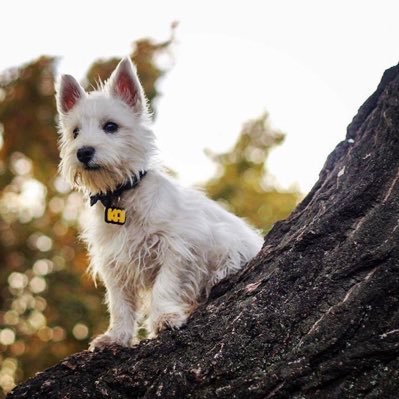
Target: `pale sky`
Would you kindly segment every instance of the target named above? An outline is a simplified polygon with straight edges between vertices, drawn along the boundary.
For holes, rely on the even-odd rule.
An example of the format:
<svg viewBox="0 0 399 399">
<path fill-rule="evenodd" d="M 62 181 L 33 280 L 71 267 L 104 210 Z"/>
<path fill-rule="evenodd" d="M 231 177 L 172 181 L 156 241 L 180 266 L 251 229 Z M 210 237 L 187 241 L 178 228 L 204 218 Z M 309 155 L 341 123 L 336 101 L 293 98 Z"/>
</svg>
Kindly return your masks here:
<svg viewBox="0 0 399 399">
<path fill-rule="evenodd" d="M 158 118 L 154 126 L 165 164 L 177 171 L 182 183 L 191 185 L 208 179 L 214 172 L 214 166 L 204 155 L 205 147 L 215 151 L 226 151 L 235 141 L 243 123 L 267 110 L 275 127 L 286 133 L 286 141 L 271 154 L 269 168 L 283 188 L 296 183 L 304 193 L 312 187 L 327 156 L 345 136 L 346 128 L 359 107 L 375 89 L 384 70 L 399 62 L 399 2 L 391 0 L 367 1 L 266 0 L 138 1 L 116 0 L 112 2 L 100 0 L 40 1 L 15 0 L 2 3 L 0 31 L 1 45 L 0 70 L 27 62 L 43 54 L 60 56 L 59 73 L 69 73 L 81 80 L 94 59 L 129 55 L 132 41 L 145 37 L 163 40 L 169 36 L 171 22 L 179 21 L 174 49 L 174 66 L 159 87 L 164 94 L 158 103 Z"/>
</svg>

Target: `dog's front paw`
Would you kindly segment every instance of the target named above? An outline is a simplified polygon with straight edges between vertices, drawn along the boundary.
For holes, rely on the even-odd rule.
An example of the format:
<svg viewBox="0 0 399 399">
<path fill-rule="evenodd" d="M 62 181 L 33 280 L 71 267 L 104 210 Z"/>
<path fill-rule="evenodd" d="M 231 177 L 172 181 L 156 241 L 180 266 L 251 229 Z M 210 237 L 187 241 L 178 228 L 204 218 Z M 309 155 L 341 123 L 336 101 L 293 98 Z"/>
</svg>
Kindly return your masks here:
<svg viewBox="0 0 399 399">
<path fill-rule="evenodd" d="M 97 348 L 103 348 L 112 344 L 113 342 L 111 336 L 106 333 L 105 333 L 98 336 L 91 341 L 89 346 L 89 350 L 92 351 Z"/>
<path fill-rule="evenodd" d="M 90 342 L 89 349 L 90 351 L 94 351 L 94 349 L 98 348 L 100 349 L 108 346 L 113 344 L 117 344 L 123 346 L 130 346 L 131 342 L 131 335 L 126 334 L 122 334 L 116 335 L 111 332 L 107 332 L 105 333 L 100 335 L 95 338 Z"/>
</svg>

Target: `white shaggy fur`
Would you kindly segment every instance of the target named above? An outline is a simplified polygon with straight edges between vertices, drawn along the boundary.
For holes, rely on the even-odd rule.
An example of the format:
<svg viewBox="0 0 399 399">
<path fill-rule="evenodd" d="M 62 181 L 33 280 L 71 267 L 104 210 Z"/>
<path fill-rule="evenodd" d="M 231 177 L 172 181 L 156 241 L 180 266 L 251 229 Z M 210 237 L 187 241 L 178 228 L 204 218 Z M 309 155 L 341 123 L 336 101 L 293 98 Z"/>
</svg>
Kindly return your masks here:
<svg viewBox="0 0 399 399">
<path fill-rule="evenodd" d="M 150 127 L 150 121 L 142 88 L 129 58 L 124 58 L 106 83 L 97 91 L 86 93 L 73 77 L 64 74 L 57 88 L 57 102 L 60 118 L 60 148 L 61 156 L 60 171 L 73 186 L 81 190 L 87 195 L 111 191 L 144 170 L 148 172 L 136 188 L 124 192 L 116 206 L 126 209 L 127 220 L 125 225 L 107 224 L 104 220 L 104 207 L 101 202 L 89 208 L 82 235 L 88 246 L 93 274 L 100 277 L 107 289 L 107 301 L 110 313 L 110 325 L 107 331 L 92 341 L 92 348 L 115 342 L 124 345 L 131 345 L 140 311 L 144 304 L 145 293 L 149 293 L 148 324 L 153 336 L 166 327 L 177 328 L 183 325 L 201 300 L 205 299 L 213 285 L 228 275 L 236 272 L 261 249 L 262 238 L 242 220 L 223 209 L 200 192 L 182 187 L 165 173 L 154 161 L 156 150 L 155 139 Z M 77 152 L 80 148 L 89 146 L 95 149 L 94 157 L 85 166 L 77 157 Z M 119 125 L 116 133 L 106 133 L 103 128 L 109 120 Z"/>
</svg>

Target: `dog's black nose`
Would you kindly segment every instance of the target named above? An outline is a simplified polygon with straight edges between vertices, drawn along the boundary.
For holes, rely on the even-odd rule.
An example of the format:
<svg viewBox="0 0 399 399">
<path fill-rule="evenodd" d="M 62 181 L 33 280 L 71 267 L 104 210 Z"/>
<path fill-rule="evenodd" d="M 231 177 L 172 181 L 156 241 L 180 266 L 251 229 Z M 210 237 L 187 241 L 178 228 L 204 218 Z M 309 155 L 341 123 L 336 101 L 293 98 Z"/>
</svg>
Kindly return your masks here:
<svg viewBox="0 0 399 399">
<path fill-rule="evenodd" d="M 88 164 L 92 159 L 95 152 L 95 150 L 93 147 L 89 146 L 84 146 L 86 147 L 81 147 L 77 152 L 77 157 L 79 161 L 85 164 Z"/>
</svg>

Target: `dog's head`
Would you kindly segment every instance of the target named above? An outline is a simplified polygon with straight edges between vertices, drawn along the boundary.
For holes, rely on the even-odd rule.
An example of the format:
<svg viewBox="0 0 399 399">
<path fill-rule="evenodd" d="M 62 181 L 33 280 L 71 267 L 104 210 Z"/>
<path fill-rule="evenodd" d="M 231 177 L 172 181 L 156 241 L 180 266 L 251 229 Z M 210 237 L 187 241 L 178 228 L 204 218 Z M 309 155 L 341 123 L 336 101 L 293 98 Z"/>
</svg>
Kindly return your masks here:
<svg viewBox="0 0 399 399">
<path fill-rule="evenodd" d="M 146 170 L 155 150 L 154 137 L 152 132 L 149 128 L 149 116 L 145 96 L 134 67 L 129 58 L 125 58 L 121 61 L 105 84 L 101 86 L 99 90 L 87 93 L 71 75 L 63 75 L 58 83 L 56 97 L 60 123 L 60 152 L 61 156 L 60 169 L 62 175 L 74 186 L 92 193 L 104 192 L 115 189 L 119 185 L 124 183 L 141 170 Z"/>
</svg>

